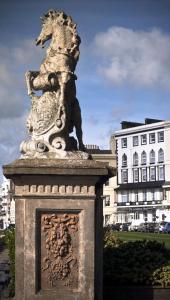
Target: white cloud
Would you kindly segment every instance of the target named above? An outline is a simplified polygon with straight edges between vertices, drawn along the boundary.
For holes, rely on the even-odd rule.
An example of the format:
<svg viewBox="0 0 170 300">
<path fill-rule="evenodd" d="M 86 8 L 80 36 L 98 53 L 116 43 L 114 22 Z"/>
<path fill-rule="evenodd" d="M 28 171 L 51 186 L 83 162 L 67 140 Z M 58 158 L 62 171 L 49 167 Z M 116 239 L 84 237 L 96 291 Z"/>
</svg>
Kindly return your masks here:
<svg viewBox="0 0 170 300">
<path fill-rule="evenodd" d="M 157 86 L 166 87 L 166 88 L 170 87 L 170 61 L 169 57 L 170 51 L 170 35 L 163 33 L 158 29 L 152 29 L 148 31 L 136 31 L 131 29 L 120 27 L 110 27 L 107 31 L 96 35 L 93 45 L 94 50 L 99 59 L 98 64 L 98 70 L 102 76 L 115 85 L 125 84 L 129 83 L 133 85 L 144 87 Z"/>
</svg>

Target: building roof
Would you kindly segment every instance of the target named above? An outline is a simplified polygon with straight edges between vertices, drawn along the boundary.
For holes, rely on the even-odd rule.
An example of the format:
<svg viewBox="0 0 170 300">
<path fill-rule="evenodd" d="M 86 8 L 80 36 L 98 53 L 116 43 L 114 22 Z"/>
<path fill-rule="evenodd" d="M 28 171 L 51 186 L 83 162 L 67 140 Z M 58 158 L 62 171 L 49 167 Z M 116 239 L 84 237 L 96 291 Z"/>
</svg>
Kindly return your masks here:
<svg viewBox="0 0 170 300">
<path fill-rule="evenodd" d="M 170 126 L 170 121 L 165 121 L 153 119 L 146 118 L 148 119 L 145 119 L 145 123 L 139 123 L 124 121 L 121 123 L 125 124 L 123 129 L 121 129 L 115 132 L 115 133 L 112 135 L 116 137 L 130 134 L 137 133 L 154 130 L 158 129 L 162 129 L 165 127 L 166 127 Z M 132 123 L 132 127 L 131 125 Z"/>
<path fill-rule="evenodd" d="M 87 152 L 90 154 L 112 154 L 112 151 L 111 150 L 107 150 L 95 149 L 87 149 Z"/>
</svg>

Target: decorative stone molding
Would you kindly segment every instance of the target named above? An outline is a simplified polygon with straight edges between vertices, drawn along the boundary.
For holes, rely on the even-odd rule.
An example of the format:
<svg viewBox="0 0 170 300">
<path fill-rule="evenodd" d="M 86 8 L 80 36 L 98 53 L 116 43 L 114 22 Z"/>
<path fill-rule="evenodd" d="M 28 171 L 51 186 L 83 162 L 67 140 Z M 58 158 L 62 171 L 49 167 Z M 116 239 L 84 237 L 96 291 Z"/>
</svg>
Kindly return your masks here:
<svg viewBox="0 0 170 300">
<path fill-rule="evenodd" d="M 67 289 L 74 289 L 78 288 L 78 280 L 79 258 L 79 218 L 78 214 L 60 213 L 42 213 L 41 216 L 41 289 L 53 289 L 65 287 L 63 288 Z"/>
<path fill-rule="evenodd" d="M 75 195 L 79 195 L 94 196 L 95 194 L 95 186 L 91 185 L 92 186 L 82 185 L 77 185 L 73 186 L 69 185 L 34 185 L 36 184 L 32 185 L 15 186 L 15 194 L 29 195 L 54 195 L 70 195 L 74 196 Z"/>
</svg>

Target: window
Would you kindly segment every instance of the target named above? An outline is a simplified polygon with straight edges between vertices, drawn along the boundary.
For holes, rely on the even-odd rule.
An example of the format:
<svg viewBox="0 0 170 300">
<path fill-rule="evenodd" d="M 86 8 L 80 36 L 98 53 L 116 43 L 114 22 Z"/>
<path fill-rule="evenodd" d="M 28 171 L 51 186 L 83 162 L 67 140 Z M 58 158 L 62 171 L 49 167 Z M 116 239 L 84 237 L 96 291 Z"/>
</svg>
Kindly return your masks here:
<svg viewBox="0 0 170 300">
<path fill-rule="evenodd" d="M 141 144 L 143 145 L 147 144 L 147 135 L 145 134 L 143 135 L 141 135 Z"/>
<path fill-rule="evenodd" d="M 138 182 L 139 180 L 139 170 L 137 169 L 133 169 L 133 182 Z"/>
<path fill-rule="evenodd" d="M 147 163 L 147 158 L 146 153 L 144 150 L 141 155 L 141 164 L 144 165 Z"/>
<path fill-rule="evenodd" d="M 105 225 L 108 225 L 110 222 L 110 215 L 105 215 Z"/>
<path fill-rule="evenodd" d="M 122 170 L 122 183 L 127 183 L 128 181 L 128 170 L 126 169 L 127 170 Z"/>
<path fill-rule="evenodd" d="M 126 154 L 123 154 L 122 159 L 122 167 L 127 167 L 127 158 Z"/>
<path fill-rule="evenodd" d="M 128 202 L 128 193 L 125 191 L 123 191 L 121 195 L 122 202 L 124 203 Z"/>
<path fill-rule="evenodd" d="M 133 139 L 133 146 L 138 146 L 138 136 L 134 136 Z"/>
<path fill-rule="evenodd" d="M 110 206 L 110 196 L 105 196 L 104 202 L 105 206 Z"/>
<path fill-rule="evenodd" d="M 138 155 L 136 151 L 133 155 L 133 165 L 136 166 L 138 165 Z"/>
<path fill-rule="evenodd" d="M 151 201 L 154 201 L 155 199 L 155 191 L 152 189 L 150 193 L 151 193 Z"/>
<path fill-rule="evenodd" d="M 122 148 L 127 148 L 127 138 L 122 138 L 121 141 Z"/>
<path fill-rule="evenodd" d="M 147 180 L 147 169 L 146 168 L 142 168 L 141 171 L 141 180 L 142 182 L 146 182 Z"/>
<path fill-rule="evenodd" d="M 137 202 L 138 202 L 138 191 L 135 191 L 134 194 L 134 201 Z"/>
<path fill-rule="evenodd" d="M 149 143 L 155 143 L 155 133 L 150 133 L 149 136 Z"/>
<path fill-rule="evenodd" d="M 156 171 L 155 167 L 151 167 L 150 170 L 150 181 L 155 181 L 156 179 Z"/>
<path fill-rule="evenodd" d="M 164 172 L 164 166 L 159 166 L 158 169 L 158 176 L 159 180 L 164 180 L 165 179 Z"/>
<path fill-rule="evenodd" d="M 143 201 L 146 202 L 147 200 L 147 190 L 143 190 L 143 194 L 142 192 L 143 197 Z"/>
<path fill-rule="evenodd" d="M 135 212 L 134 215 L 134 220 L 138 220 L 140 217 L 139 212 Z"/>
<path fill-rule="evenodd" d="M 155 162 L 155 154 L 154 150 L 151 150 L 150 153 L 150 164 L 154 164 Z"/>
<path fill-rule="evenodd" d="M 158 142 L 164 142 L 164 131 L 160 131 L 159 133 L 158 131 Z"/>
<path fill-rule="evenodd" d="M 159 163 L 164 162 L 164 153 L 163 149 L 159 149 L 158 154 L 158 161 Z"/>
<path fill-rule="evenodd" d="M 162 200 L 163 200 L 163 190 L 161 188 L 159 191 L 159 199 Z"/>
</svg>

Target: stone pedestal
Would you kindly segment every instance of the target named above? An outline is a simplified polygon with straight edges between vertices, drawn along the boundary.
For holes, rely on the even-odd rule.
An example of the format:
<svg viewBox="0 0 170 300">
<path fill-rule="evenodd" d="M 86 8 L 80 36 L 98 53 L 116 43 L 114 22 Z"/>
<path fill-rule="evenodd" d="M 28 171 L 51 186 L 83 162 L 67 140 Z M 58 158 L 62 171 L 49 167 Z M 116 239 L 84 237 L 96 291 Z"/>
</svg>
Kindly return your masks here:
<svg viewBox="0 0 170 300">
<path fill-rule="evenodd" d="M 72 160 L 21 159 L 3 167 L 5 176 L 12 179 L 15 187 L 16 217 L 16 300 L 34 300 L 38 299 L 43 300 L 102 300 L 102 240 L 103 206 L 101 197 L 102 193 L 102 186 L 104 182 L 108 177 L 108 170 L 105 164 L 88 160 L 80 160 L 76 161 Z"/>
</svg>

